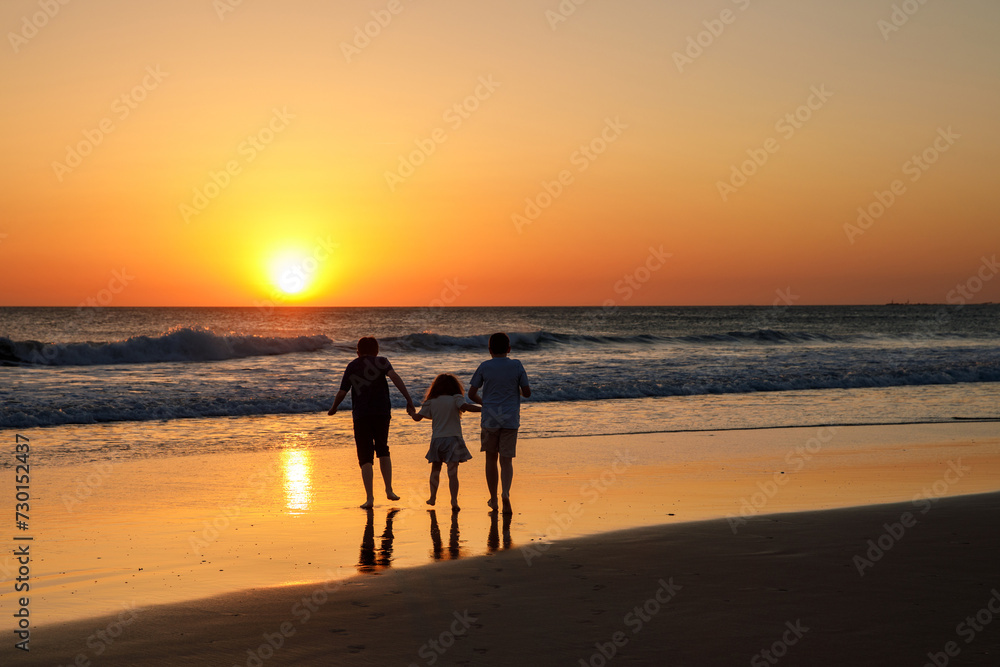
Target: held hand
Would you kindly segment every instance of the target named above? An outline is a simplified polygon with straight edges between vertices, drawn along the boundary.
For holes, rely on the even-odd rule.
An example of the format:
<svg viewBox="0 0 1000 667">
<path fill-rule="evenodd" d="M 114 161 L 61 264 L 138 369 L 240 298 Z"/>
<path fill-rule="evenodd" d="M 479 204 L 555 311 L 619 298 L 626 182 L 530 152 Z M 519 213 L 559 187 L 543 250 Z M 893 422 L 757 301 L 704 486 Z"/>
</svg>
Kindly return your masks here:
<svg viewBox="0 0 1000 667">
<path fill-rule="evenodd" d="M 411 416 L 415 416 L 416 410 L 414 405 L 412 402 L 408 403 L 407 404 L 406 409 L 407 413 Z"/>
</svg>

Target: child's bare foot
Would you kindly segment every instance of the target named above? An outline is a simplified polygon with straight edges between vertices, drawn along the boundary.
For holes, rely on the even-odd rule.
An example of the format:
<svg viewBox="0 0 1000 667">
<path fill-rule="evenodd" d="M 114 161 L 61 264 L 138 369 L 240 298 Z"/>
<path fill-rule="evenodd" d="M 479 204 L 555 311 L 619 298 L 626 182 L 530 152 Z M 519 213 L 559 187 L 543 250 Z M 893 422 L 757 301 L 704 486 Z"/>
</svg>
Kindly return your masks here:
<svg viewBox="0 0 1000 667">
<path fill-rule="evenodd" d="M 387 489 L 386 492 L 387 498 L 392 501 L 397 501 L 401 498 L 397 495 L 391 490 Z"/>
<path fill-rule="evenodd" d="M 453 504 L 452 506 L 452 510 L 453 512 L 457 512 L 461 509 L 457 504 Z"/>
<path fill-rule="evenodd" d="M 498 502 L 496 498 L 491 498 L 487 503 L 490 508 L 494 511 L 498 509 Z"/>
<path fill-rule="evenodd" d="M 512 509 L 511 504 L 509 498 L 502 498 L 503 508 L 503 515 L 512 515 Z"/>
<path fill-rule="evenodd" d="M 364 504 L 360 505 L 360 508 L 365 510 L 372 509 L 374 504 L 374 500 L 373 498 L 369 498 Z"/>
<path fill-rule="evenodd" d="M 432 497 L 425 502 L 430 506 L 434 506 L 436 502 L 436 498 Z"/>
</svg>

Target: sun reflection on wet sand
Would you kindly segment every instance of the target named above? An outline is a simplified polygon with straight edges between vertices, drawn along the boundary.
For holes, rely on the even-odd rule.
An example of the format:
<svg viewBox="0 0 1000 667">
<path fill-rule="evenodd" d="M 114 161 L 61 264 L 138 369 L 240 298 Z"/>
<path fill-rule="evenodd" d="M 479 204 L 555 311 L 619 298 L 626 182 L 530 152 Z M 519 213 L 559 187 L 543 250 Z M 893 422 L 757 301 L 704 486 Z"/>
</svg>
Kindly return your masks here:
<svg viewBox="0 0 1000 667">
<path fill-rule="evenodd" d="M 292 514 L 299 514 L 309 511 L 312 500 L 312 481 L 313 467 L 310 450 L 304 449 L 288 449 L 281 452 L 281 459 L 284 478 L 283 483 L 286 507 Z"/>
</svg>

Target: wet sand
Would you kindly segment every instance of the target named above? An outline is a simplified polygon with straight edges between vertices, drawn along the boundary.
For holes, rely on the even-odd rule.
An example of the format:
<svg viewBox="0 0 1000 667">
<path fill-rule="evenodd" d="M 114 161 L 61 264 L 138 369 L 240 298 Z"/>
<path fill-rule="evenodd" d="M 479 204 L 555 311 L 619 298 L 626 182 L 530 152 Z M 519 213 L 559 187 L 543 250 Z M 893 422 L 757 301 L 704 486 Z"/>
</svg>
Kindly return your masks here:
<svg viewBox="0 0 1000 667">
<path fill-rule="evenodd" d="M 514 514 L 508 526 L 484 507 L 479 459 L 463 466 L 462 511 L 454 519 L 446 504 L 430 514 L 422 503 L 426 469 L 414 448 L 393 450 L 400 504 L 382 500 L 371 514 L 356 508 L 358 479 L 348 450 L 323 449 L 133 461 L 116 464 L 80 503 L 66 503 L 85 470 L 52 468 L 41 512 L 47 519 L 34 544 L 31 653 L 0 649 L 0 655 L 25 664 L 256 664 L 254 654 L 265 664 L 432 664 L 498 664 L 513 660 L 600 664 L 599 644 L 623 663 L 713 664 L 749 661 L 801 622 L 810 629 L 788 650 L 787 664 L 914 664 L 954 640 L 962 647 L 954 665 L 995 646 L 1000 624 L 984 629 L 968 646 L 954 627 L 987 603 L 996 581 L 998 496 L 937 499 L 1000 488 L 1000 443 L 994 423 L 903 427 L 856 427 L 525 440 L 519 449 Z M 881 539 L 891 549 L 860 576 L 855 558 Z M 771 513 L 858 505 L 856 509 L 775 516 Z M 264 632 L 282 648 L 265 659 Z M 4 590 L 4 610 L 14 609 L 12 596 Z M 899 508 L 874 504 L 903 500 Z"/>
<path fill-rule="evenodd" d="M 515 664 L 600 664 L 613 655 L 616 664 L 718 665 L 768 664 L 767 655 L 790 665 L 923 665 L 930 654 L 956 654 L 949 664 L 995 665 L 1000 647 L 1000 580 L 995 563 L 1000 543 L 1000 494 L 940 499 L 924 515 L 911 503 L 752 518 L 734 535 L 726 520 L 637 529 L 558 542 L 541 552 L 523 548 L 486 556 L 334 582 L 245 591 L 195 602 L 148 608 L 38 630 L 30 654 L 17 664 L 68 664 L 80 654 L 109 665 Z"/>
</svg>

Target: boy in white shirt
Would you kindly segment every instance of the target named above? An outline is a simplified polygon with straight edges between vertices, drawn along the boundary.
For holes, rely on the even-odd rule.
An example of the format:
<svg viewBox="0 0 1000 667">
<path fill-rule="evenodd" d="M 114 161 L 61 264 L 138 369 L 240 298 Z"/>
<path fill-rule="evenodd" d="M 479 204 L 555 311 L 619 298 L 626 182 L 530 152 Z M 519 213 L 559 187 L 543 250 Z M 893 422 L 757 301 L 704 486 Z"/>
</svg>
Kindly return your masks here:
<svg viewBox="0 0 1000 667">
<path fill-rule="evenodd" d="M 488 504 L 494 510 L 498 509 L 497 486 L 501 483 L 501 497 L 504 514 L 512 514 L 510 491 L 513 475 L 512 459 L 516 456 L 516 443 L 519 426 L 520 397 L 530 398 L 531 390 L 521 361 L 507 357 L 511 349 L 509 337 L 504 333 L 494 333 L 489 340 L 491 359 L 480 364 L 472 377 L 469 394 L 471 400 L 482 405 L 481 451 L 486 452 L 486 476 L 490 497 Z"/>
</svg>

